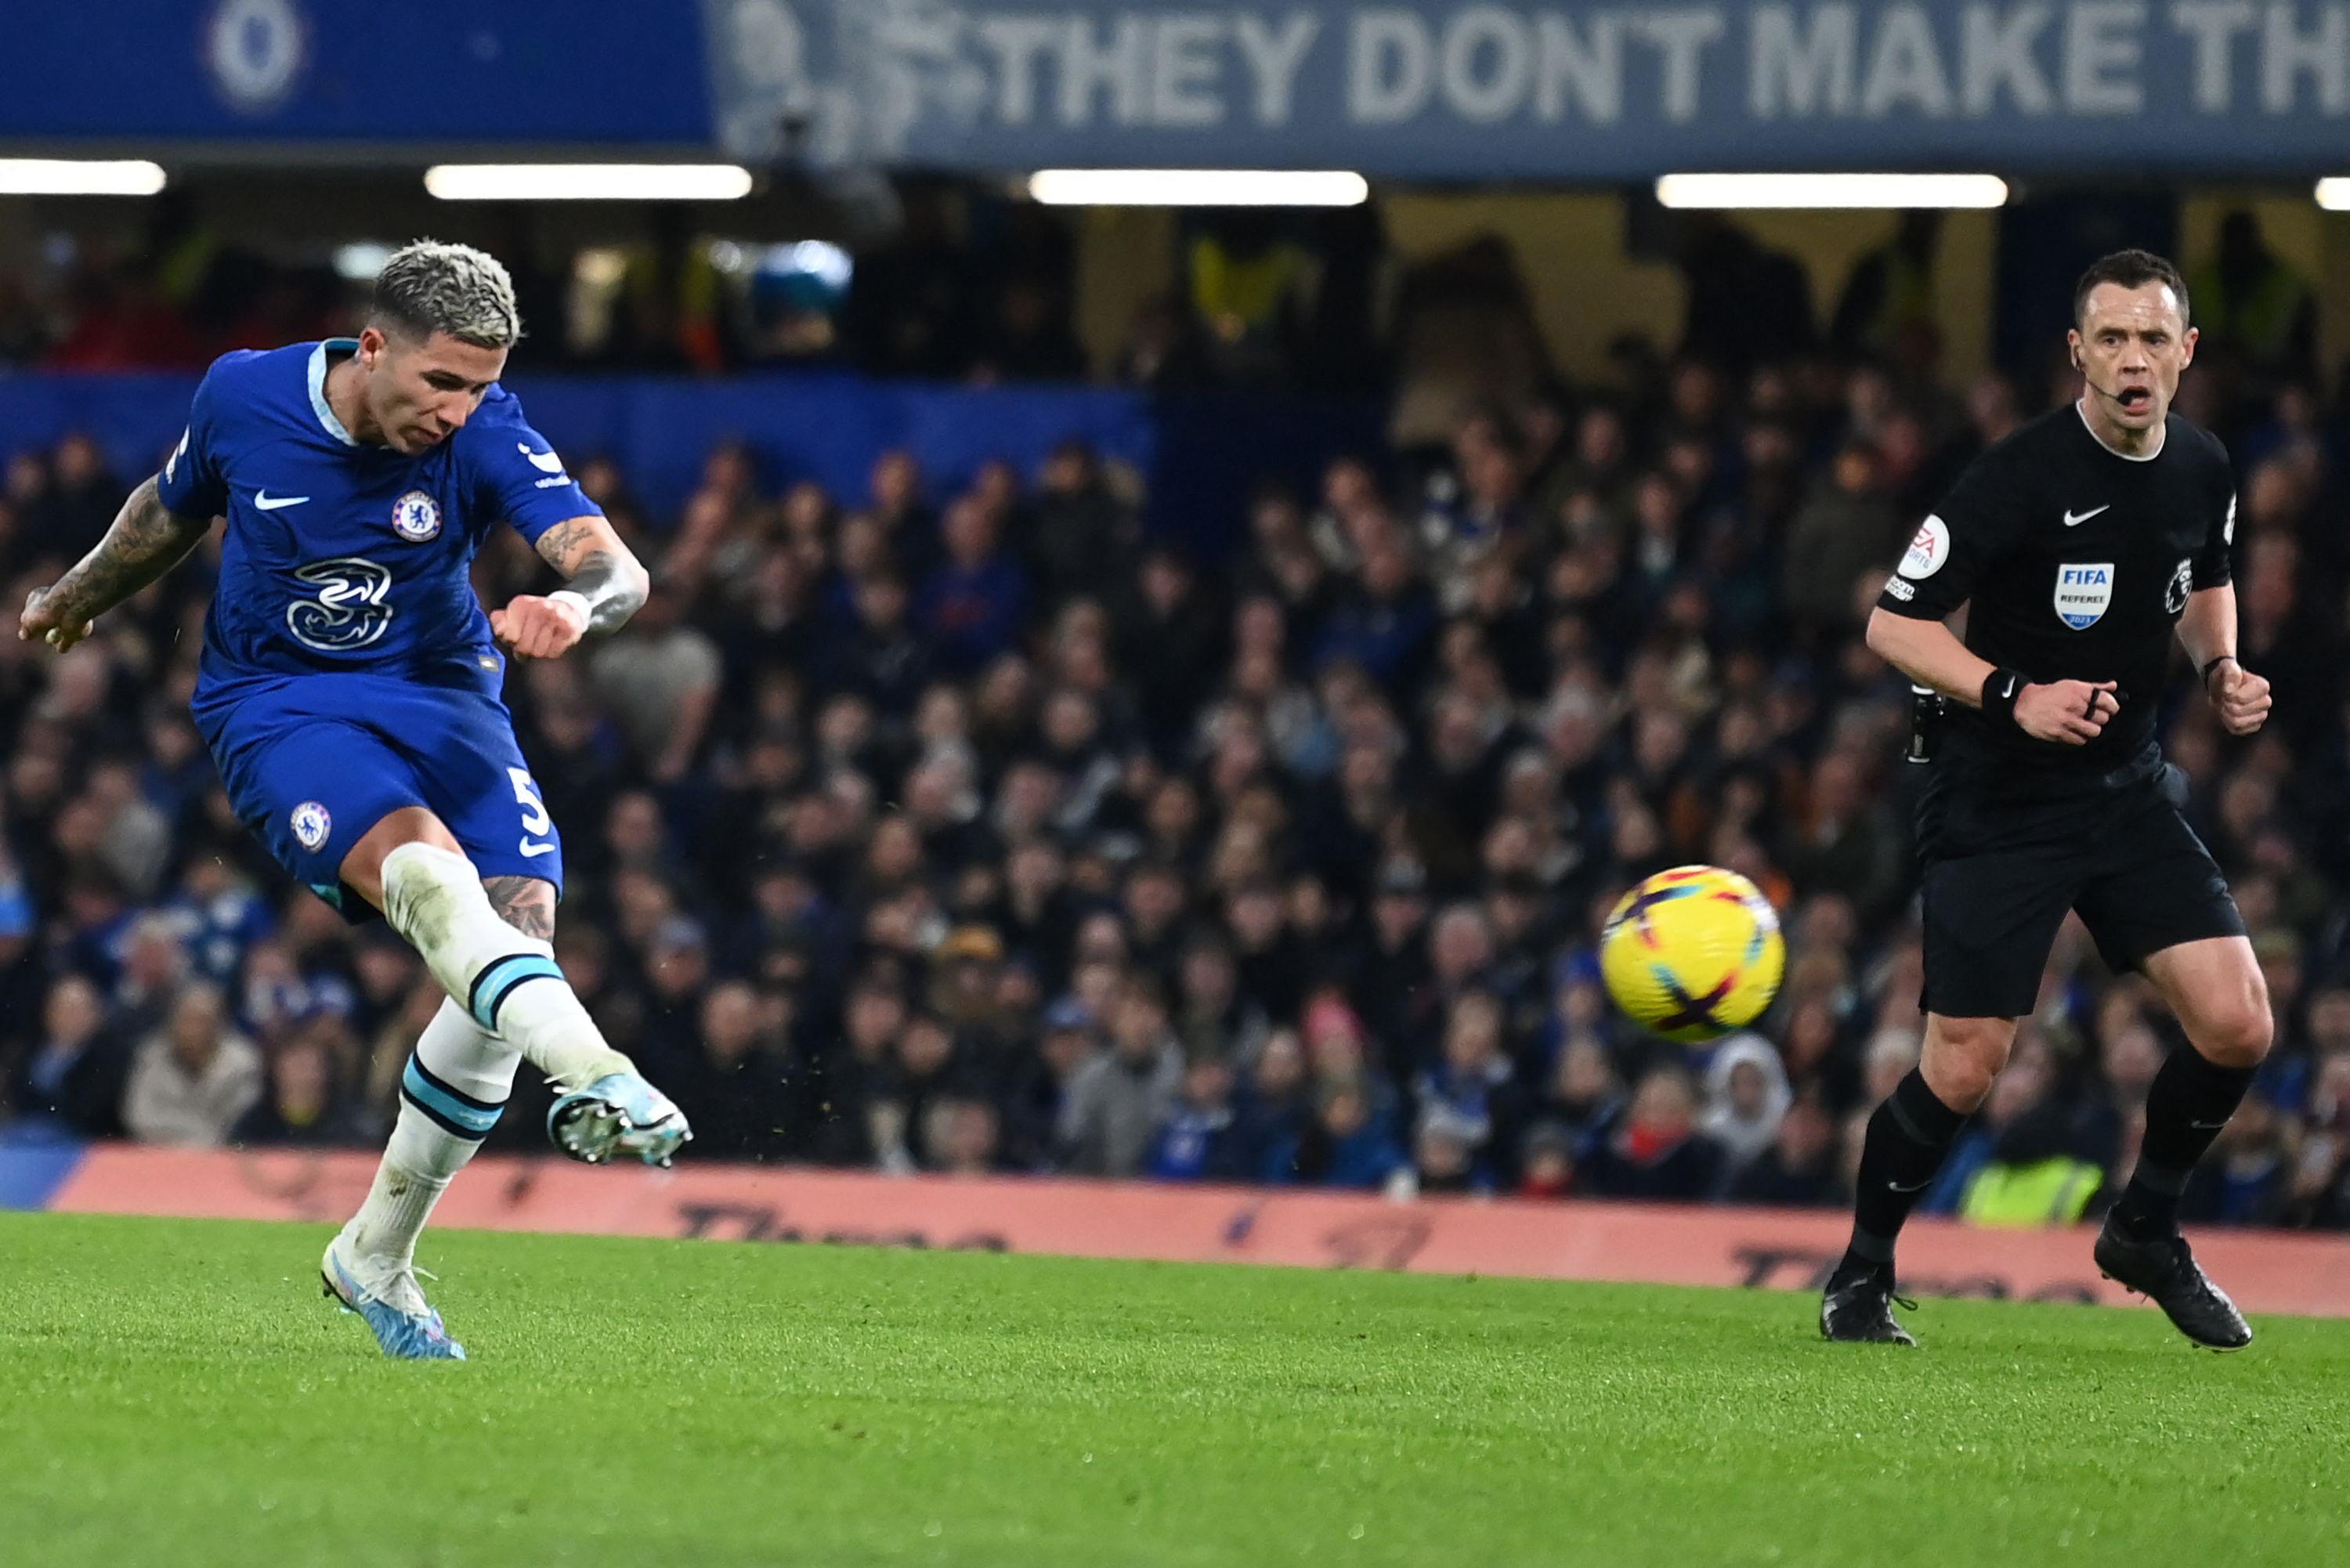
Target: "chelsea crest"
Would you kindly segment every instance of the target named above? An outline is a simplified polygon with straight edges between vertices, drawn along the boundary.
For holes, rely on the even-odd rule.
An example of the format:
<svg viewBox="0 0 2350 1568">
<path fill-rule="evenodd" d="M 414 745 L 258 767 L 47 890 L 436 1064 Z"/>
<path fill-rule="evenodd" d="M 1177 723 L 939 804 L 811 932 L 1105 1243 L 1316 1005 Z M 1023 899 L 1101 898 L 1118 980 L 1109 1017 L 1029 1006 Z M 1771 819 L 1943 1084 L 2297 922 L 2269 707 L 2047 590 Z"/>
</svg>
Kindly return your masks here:
<svg viewBox="0 0 2350 1568">
<path fill-rule="evenodd" d="M 421 490 L 411 490 L 403 493 L 394 504 L 392 520 L 395 530 L 401 537 L 411 542 L 420 543 L 431 540 L 440 532 L 442 524 L 441 508 L 433 496 Z"/>
</svg>

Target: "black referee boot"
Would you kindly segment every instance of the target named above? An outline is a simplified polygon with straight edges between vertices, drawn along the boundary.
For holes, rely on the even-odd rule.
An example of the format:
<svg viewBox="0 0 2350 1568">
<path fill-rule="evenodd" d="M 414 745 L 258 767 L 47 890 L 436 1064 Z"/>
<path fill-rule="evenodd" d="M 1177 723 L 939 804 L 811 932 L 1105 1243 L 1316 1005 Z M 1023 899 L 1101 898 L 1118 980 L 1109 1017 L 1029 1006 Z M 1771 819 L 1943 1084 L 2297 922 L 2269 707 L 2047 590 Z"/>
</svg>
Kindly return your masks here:
<svg viewBox="0 0 2350 1568">
<path fill-rule="evenodd" d="M 1892 1344 L 1915 1348 L 1916 1339 L 1894 1319 L 1891 1309 L 1896 1303 L 1908 1311 L 1916 1311 L 1916 1303 L 1896 1293 L 1892 1270 L 1887 1265 L 1858 1267 L 1846 1263 L 1831 1274 L 1825 1290 L 1820 1317 L 1822 1337 L 1833 1342 Z"/>
<path fill-rule="evenodd" d="M 2093 1258 L 2104 1276 L 2150 1298 L 2168 1316 L 2179 1332 L 2199 1345 L 2220 1352 L 2244 1348 L 2253 1339 L 2251 1328 L 2230 1297 L 2210 1280 L 2194 1259 L 2187 1241 L 2175 1231 L 2143 1241 L 2127 1237 L 2109 1214 L 2094 1247 Z"/>
</svg>

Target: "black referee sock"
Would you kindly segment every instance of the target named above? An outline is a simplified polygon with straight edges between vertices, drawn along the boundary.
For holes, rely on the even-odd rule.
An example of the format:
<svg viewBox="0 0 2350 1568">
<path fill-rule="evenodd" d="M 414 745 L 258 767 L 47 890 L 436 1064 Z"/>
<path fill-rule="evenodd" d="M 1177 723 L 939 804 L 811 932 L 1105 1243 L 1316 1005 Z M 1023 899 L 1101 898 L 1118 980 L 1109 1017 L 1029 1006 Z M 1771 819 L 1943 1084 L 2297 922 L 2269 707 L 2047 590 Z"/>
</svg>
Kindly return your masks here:
<svg viewBox="0 0 2350 1568">
<path fill-rule="evenodd" d="M 2142 1241 L 2175 1231 L 2179 1200 L 2191 1173 L 2242 1100 L 2255 1075 L 2254 1069 L 2218 1066 L 2190 1046 L 2173 1051 L 2150 1086 L 2146 1112 L 2146 1127 L 2138 1164 L 2112 1213 L 2116 1224 L 2126 1236 Z"/>
<path fill-rule="evenodd" d="M 1857 1180 L 1855 1231 L 1842 1269 L 1889 1268 L 1893 1259 L 1895 1241 L 1911 1209 L 1931 1183 L 1969 1114 L 1948 1107 L 1931 1090 L 1918 1069 L 1907 1075 L 1868 1121 Z"/>
</svg>

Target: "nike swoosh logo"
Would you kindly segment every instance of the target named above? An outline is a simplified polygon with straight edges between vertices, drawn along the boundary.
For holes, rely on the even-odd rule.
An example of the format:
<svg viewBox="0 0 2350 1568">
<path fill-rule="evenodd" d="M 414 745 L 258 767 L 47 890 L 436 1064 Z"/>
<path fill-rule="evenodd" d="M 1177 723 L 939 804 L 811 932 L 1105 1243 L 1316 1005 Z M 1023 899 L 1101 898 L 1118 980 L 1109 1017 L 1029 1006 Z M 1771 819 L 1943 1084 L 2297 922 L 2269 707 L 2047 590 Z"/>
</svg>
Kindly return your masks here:
<svg viewBox="0 0 2350 1568">
<path fill-rule="evenodd" d="M 553 853 L 556 846 L 550 843 L 535 843 L 525 838 L 520 841 L 519 849 L 520 853 L 526 857 L 535 857 L 538 856 Z"/>
<path fill-rule="evenodd" d="M 2110 503 L 2091 510 L 2076 514 L 2068 509 L 2064 515 L 2064 524 L 2069 528 L 2100 514 L 2110 508 Z"/>
<path fill-rule="evenodd" d="M 1887 1185 L 1888 1189 L 1896 1193 L 1909 1194 L 1918 1192 L 1932 1183 L 1933 1178 L 1929 1177 L 1925 1180 L 1907 1186 L 1888 1181 Z"/>
<path fill-rule="evenodd" d="M 564 469 L 563 460 L 551 451 L 544 453 L 533 452 L 525 443 L 517 442 L 517 451 L 536 467 L 547 473 L 561 473 Z"/>
<path fill-rule="evenodd" d="M 2002 694 L 2002 700 L 2005 701 L 2013 697 L 2016 690 L 2016 682 L 2014 677 L 2010 677 L 2004 685 Z"/>
<path fill-rule="evenodd" d="M 265 512 L 276 510 L 304 504 L 311 499 L 308 495 L 271 497 L 265 489 L 255 493 L 255 504 L 257 509 Z"/>
</svg>

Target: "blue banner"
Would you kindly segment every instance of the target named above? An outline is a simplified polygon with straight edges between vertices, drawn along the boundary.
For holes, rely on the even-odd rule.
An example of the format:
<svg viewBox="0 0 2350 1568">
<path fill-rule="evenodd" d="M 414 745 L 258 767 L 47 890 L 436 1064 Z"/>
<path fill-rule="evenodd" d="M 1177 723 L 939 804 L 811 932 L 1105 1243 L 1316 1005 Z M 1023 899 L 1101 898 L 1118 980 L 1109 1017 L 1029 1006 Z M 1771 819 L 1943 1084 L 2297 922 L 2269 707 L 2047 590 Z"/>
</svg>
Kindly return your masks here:
<svg viewBox="0 0 2350 1568">
<path fill-rule="evenodd" d="M 1031 475 L 1058 441 L 1075 437 L 1149 474 L 1155 463 L 1157 427 L 1148 400 L 1128 392 L 1051 386 L 975 389 L 920 383 L 871 381 L 851 374 L 817 372 L 753 375 L 724 379 L 516 374 L 504 382 L 522 400 L 534 424 L 575 462 L 608 455 L 665 526 L 698 483 L 708 451 L 720 440 L 741 440 L 756 454 L 770 487 L 811 478 L 850 504 L 862 504 L 875 457 L 891 447 L 911 451 L 937 487 L 960 487 L 988 459 L 1003 458 Z M 48 445 L 74 431 L 92 435 L 126 483 L 154 472 L 180 436 L 197 379 L 186 373 L 34 373 L 0 377 L 0 463 L 17 450 Z"/>
<path fill-rule="evenodd" d="M 723 149 L 750 161 L 1012 172 L 1050 166 L 1326 166 L 1424 179 L 1634 180 L 1673 170 L 1966 168 L 2002 172 L 2318 174 L 2350 164 L 2350 0 L 1274 0 L 1263 5 L 1146 0 L 413 0 L 394 7 L 348 0 L 28 0 L 11 7 L 0 62 L 0 140 L 394 156 L 428 149 Z"/>
<path fill-rule="evenodd" d="M 1215 557 L 1242 535 L 1252 485 L 1274 479 L 1310 493 L 1325 463 L 1339 453 L 1375 453 L 1383 440 L 1380 405 L 1240 393 L 1157 399 L 1128 390 L 1048 385 L 982 388 L 869 379 L 847 373 L 767 373 L 705 380 L 649 376 L 582 376 L 523 372 L 507 379 L 537 427 L 573 462 L 609 455 L 665 528 L 695 486 L 712 443 L 739 439 L 753 452 L 769 489 L 812 478 L 849 505 L 864 503 L 875 457 L 891 447 L 910 451 L 940 496 L 962 488 L 983 462 L 1001 458 L 1032 478 L 1058 442 L 1076 438 L 1145 478 L 1148 525 Z M 35 373 L 0 376 L 0 465 L 18 450 L 48 446 L 71 431 L 88 433 L 126 483 L 155 472 L 182 431 L 196 378 L 186 373 Z"/>
<path fill-rule="evenodd" d="M 404 0 L 394 5 L 351 0 L 26 0 L 7 6 L 0 53 L 0 137 L 16 140 L 99 140 L 115 142 L 323 144 L 452 148 L 472 144 L 570 146 L 660 144 L 707 149 L 712 123 L 699 16 L 688 0 Z"/>
<path fill-rule="evenodd" d="M 1344 168 L 1401 177 L 1628 181 L 1676 170 L 1846 169 L 2313 173 L 2350 169 L 2350 4 L 2328 0 L 1823 0 L 1807 3 L 1524 4 L 1311 0 L 1224 5 L 1170 0 L 703 0 L 720 135 L 737 155 L 998 171 L 1071 166 Z"/>
</svg>

